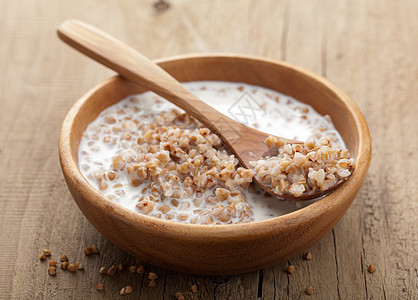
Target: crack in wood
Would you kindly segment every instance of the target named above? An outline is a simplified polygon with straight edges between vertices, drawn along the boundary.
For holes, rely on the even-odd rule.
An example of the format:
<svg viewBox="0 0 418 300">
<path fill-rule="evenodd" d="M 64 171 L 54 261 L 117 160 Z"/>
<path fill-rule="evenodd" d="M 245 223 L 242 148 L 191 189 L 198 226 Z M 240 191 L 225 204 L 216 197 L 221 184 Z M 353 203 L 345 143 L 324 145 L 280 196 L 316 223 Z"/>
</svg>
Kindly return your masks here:
<svg viewBox="0 0 418 300">
<path fill-rule="evenodd" d="M 219 283 L 215 283 L 215 286 L 213 290 L 213 296 L 214 298 L 212 299 L 216 300 L 217 299 L 216 295 L 216 291 L 218 287 Z"/>
<path fill-rule="evenodd" d="M 167 275 L 167 270 L 165 270 L 164 273 L 164 280 L 163 291 L 163 295 L 162 293 L 163 297 L 163 300 L 164 300 L 166 291 Z"/>
<path fill-rule="evenodd" d="M 337 289 L 338 299 L 341 299 L 340 290 L 339 272 L 338 262 L 337 255 L 337 249 L 336 242 L 335 231 L 336 230 L 332 229 L 333 240 L 334 246 L 334 252 L 336 268 L 336 275 Z"/>
<path fill-rule="evenodd" d="M 216 292 L 219 286 L 224 285 L 225 289 L 226 290 L 227 290 L 226 287 L 228 284 L 231 277 L 232 276 L 211 276 L 210 279 L 214 284 L 215 282 L 215 288 L 214 286 L 213 292 L 214 300 L 216 300 L 217 299 Z"/>
<path fill-rule="evenodd" d="M 361 264 L 361 267 L 363 275 L 364 280 L 364 284 L 366 295 L 366 299 L 370 298 L 369 297 L 368 294 L 367 282 L 366 273 L 364 269 L 365 250 L 364 243 L 364 237 L 363 234 L 361 238 L 362 246 Z"/>
<path fill-rule="evenodd" d="M 286 285 L 287 293 L 287 297 L 290 298 L 290 275 L 291 274 L 287 273 L 287 287 Z M 291 264 L 289 259 L 287 262 L 289 267 Z"/>
<path fill-rule="evenodd" d="M 263 270 L 261 270 L 259 271 L 258 282 L 258 287 L 257 298 L 258 298 L 262 299 L 262 295 L 263 279 Z"/>
</svg>

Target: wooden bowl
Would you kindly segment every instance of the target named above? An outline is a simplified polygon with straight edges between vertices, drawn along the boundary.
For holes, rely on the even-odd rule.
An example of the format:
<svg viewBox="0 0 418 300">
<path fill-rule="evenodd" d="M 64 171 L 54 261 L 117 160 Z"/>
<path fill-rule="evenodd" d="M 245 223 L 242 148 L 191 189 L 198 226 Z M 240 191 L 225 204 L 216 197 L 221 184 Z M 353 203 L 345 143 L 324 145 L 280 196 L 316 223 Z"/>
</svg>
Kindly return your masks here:
<svg viewBox="0 0 418 300">
<path fill-rule="evenodd" d="M 356 161 L 356 168 L 349 180 L 340 188 L 326 197 L 304 208 L 286 215 L 254 223 L 227 225 L 193 225 L 158 219 L 129 210 L 111 201 L 90 185 L 80 172 L 77 164 L 78 158 L 78 148 L 83 131 L 104 109 L 130 95 L 146 91 L 145 88 L 117 76 L 110 79 L 91 90 L 74 105 L 66 116 L 60 133 L 59 150 L 62 169 L 70 191 L 78 206 L 88 219 L 108 240 L 129 253 L 155 266 L 181 272 L 210 275 L 226 275 L 252 271 L 274 265 L 291 258 L 302 252 L 317 242 L 336 225 L 352 203 L 365 179 L 371 157 L 371 142 L 367 125 L 363 116 L 355 104 L 339 89 L 325 79 L 310 72 L 286 63 L 263 58 L 241 55 L 215 55 L 189 55 L 157 60 L 157 63 L 180 81 L 215 80 L 247 83 L 276 90 L 311 105 L 321 114 L 329 114 Z"/>
</svg>

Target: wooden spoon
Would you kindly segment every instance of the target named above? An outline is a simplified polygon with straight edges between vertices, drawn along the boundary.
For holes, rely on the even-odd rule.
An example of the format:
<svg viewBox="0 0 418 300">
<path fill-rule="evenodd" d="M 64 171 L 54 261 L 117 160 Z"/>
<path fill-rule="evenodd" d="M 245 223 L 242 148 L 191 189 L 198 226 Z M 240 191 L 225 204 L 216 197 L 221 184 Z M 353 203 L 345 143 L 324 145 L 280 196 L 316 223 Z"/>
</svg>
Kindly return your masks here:
<svg viewBox="0 0 418 300">
<path fill-rule="evenodd" d="M 257 160 L 267 155 L 274 155 L 266 146 L 265 139 L 270 135 L 239 123 L 219 112 L 192 94 L 168 73 L 153 62 L 134 49 L 102 31 L 86 23 L 76 20 L 66 20 L 57 30 L 58 35 L 63 41 L 84 54 L 119 73 L 124 77 L 145 87 L 176 105 L 198 120 L 205 126 L 218 135 L 238 159 L 243 167 L 252 168 L 248 162 Z M 308 200 L 329 193 L 343 183 L 342 179 L 329 189 L 325 191 L 320 191 L 304 194 L 298 198 L 291 194 L 275 195 L 271 188 L 259 182 L 255 175 L 254 180 L 267 192 L 278 197 L 294 201 Z M 289 143 L 303 143 L 295 140 L 280 138 Z"/>
</svg>

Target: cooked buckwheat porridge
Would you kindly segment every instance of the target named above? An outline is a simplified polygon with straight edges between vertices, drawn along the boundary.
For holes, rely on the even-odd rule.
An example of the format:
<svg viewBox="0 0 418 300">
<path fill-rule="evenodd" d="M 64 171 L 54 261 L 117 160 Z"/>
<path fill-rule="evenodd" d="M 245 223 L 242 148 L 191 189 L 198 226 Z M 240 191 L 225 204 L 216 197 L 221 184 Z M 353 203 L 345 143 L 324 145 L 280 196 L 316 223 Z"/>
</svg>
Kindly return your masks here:
<svg viewBox="0 0 418 300">
<path fill-rule="evenodd" d="M 82 173 L 89 182 L 109 199 L 131 210 L 158 218 L 193 224 L 228 224 L 258 221 L 286 214 L 313 202 L 307 201 L 296 204 L 267 194 L 252 182 L 255 175 L 263 183 L 271 186 L 276 194 L 292 194 L 296 196 L 318 190 L 324 190 L 339 180 L 347 178 L 351 173 L 354 163 L 341 137 L 333 125 L 329 116 L 321 116 L 312 107 L 283 94 L 265 88 L 239 83 L 203 81 L 184 83 L 185 87 L 198 97 L 220 111 L 249 126 L 276 136 L 307 141 L 303 144 L 286 145 L 273 136 L 266 139 L 267 147 L 278 147 L 279 155 L 251 162 L 253 170 L 240 167 L 237 159 L 224 147 L 219 137 L 172 104 L 151 92 L 131 96 L 106 109 L 85 129 L 79 148 L 79 166 Z"/>
</svg>

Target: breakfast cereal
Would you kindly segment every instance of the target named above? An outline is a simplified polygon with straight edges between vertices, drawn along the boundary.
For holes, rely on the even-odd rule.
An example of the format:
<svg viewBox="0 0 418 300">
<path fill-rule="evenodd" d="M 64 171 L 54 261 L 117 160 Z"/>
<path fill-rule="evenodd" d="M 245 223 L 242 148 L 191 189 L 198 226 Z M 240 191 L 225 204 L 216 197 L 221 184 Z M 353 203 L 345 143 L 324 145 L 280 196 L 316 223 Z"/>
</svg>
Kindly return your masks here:
<svg viewBox="0 0 418 300">
<path fill-rule="evenodd" d="M 267 174 L 263 179 L 273 187 L 278 194 L 288 192 L 297 195 L 315 189 L 307 183 L 315 180 L 319 188 L 328 186 L 331 175 L 326 174 L 324 182 L 320 180 L 321 174 L 315 173 L 316 167 L 320 162 L 319 158 L 304 169 L 305 174 L 286 173 L 292 177 L 287 190 L 283 189 L 283 170 L 277 167 L 276 157 L 267 158 L 254 163 L 254 170 L 240 167 L 237 159 L 227 150 L 223 148 L 221 139 L 210 130 L 172 104 L 150 92 L 139 95 L 133 95 L 106 109 L 85 130 L 79 148 L 79 166 L 82 173 L 93 186 L 111 200 L 134 211 L 158 218 L 193 224 L 230 224 L 259 221 L 285 214 L 298 209 L 295 204 L 267 195 L 252 182 L 255 174 L 259 176 Z M 274 135 L 308 142 L 303 146 L 285 145 L 279 149 L 284 157 L 296 164 L 310 153 L 303 151 L 304 146 L 321 153 L 324 147 L 338 148 L 340 160 L 333 167 L 335 179 L 349 176 L 338 168 L 345 159 L 352 163 L 352 159 L 347 156 L 344 143 L 328 116 L 321 116 L 311 107 L 283 94 L 264 88 L 239 83 L 219 82 L 191 82 L 184 85 L 195 95 L 222 112 L 249 126 Z M 280 142 L 271 139 L 265 142 L 275 145 Z M 306 183 L 301 183 L 302 175 L 307 175 Z M 312 202 L 306 202 L 299 206 L 307 205 Z"/>
</svg>

